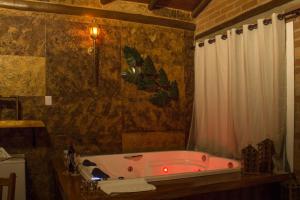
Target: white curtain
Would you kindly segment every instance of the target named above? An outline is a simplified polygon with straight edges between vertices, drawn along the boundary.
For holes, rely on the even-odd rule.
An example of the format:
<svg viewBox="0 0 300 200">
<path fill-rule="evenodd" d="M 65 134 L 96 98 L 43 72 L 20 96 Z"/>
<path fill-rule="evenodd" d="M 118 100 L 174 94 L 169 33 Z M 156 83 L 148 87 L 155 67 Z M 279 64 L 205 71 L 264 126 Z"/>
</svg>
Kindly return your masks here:
<svg viewBox="0 0 300 200">
<path fill-rule="evenodd" d="M 272 14 L 272 24 L 265 25 L 263 19 L 258 20 L 258 25 L 256 29 L 250 30 L 248 25 L 244 25 L 242 34 L 236 33 L 236 29 L 227 31 L 227 39 L 223 38 L 219 35 L 215 37 L 215 42 L 211 43 L 207 39 L 202 47 L 196 44 L 195 57 L 195 91 L 193 119 L 188 146 L 191 149 L 204 151 L 223 156 L 239 158 L 241 149 L 250 144 L 255 145 L 265 139 L 268 138 L 274 141 L 277 155 L 282 155 L 282 147 L 285 130 L 286 93 L 285 80 L 286 75 L 285 50 L 285 24 L 284 20 L 279 20 L 276 14 Z"/>
</svg>

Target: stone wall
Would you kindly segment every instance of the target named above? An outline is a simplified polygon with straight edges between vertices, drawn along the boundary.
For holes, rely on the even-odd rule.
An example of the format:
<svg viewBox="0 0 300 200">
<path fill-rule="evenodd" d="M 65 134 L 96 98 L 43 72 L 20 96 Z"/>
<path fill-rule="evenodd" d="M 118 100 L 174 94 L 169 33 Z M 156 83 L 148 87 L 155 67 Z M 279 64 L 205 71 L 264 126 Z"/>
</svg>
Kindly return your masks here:
<svg viewBox="0 0 300 200">
<path fill-rule="evenodd" d="M 26 57 L 27 60 L 34 61 L 41 58 L 45 58 L 45 95 L 53 97 L 53 106 L 45 106 L 45 96 L 37 96 L 25 95 L 20 97 L 21 113 L 23 119 L 43 120 L 47 127 L 38 131 L 37 148 L 31 148 L 31 130 L 0 130 L 0 146 L 4 146 L 10 153 L 25 153 L 27 158 L 28 186 L 29 199 L 54 199 L 50 160 L 57 152 L 61 154 L 63 149 L 67 148 L 69 142 L 74 141 L 77 152 L 85 154 L 96 154 L 119 153 L 123 152 L 122 143 L 122 135 L 129 133 L 150 134 L 154 133 L 155 138 L 160 138 L 158 134 L 173 133 L 174 139 L 163 140 L 160 149 L 184 148 L 183 143 L 176 134 L 184 134 L 188 131 L 191 115 L 193 92 L 193 52 L 191 48 L 193 41 L 193 32 L 157 26 L 140 24 L 108 19 L 96 19 L 106 33 L 106 37 L 100 45 L 99 64 L 100 65 L 99 86 L 95 86 L 93 56 L 88 53 L 88 49 L 93 45 L 88 33 L 88 27 L 93 18 L 88 17 L 70 16 L 0 9 L 0 59 L 5 57 L 13 60 Z M 159 108 L 149 103 L 149 93 L 138 91 L 136 87 L 124 81 L 121 77 L 121 71 L 127 67 L 123 55 L 122 48 L 126 45 L 135 47 L 144 55 L 150 55 L 157 67 L 163 67 L 171 80 L 177 80 L 180 94 L 179 100 L 163 108 Z M 0 118 L 7 119 L 15 117 L 11 106 L 0 105 Z M 132 147 L 138 146 L 134 137 L 131 141 L 126 139 L 126 147 L 133 151 Z M 19 67 L 18 62 L 11 62 L 11 66 L 6 62 L 7 69 Z M 15 85 L 11 84 L 5 87 L 13 89 Z M 16 80 L 16 73 L 12 73 L 12 78 Z M 147 146 L 153 151 L 153 146 Z M 157 139 L 155 143 L 161 143 Z"/>
<path fill-rule="evenodd" d="M 196 22 L 197 26 L 196 31 L 196 33 L 200 33 L 205 31 L 211 28 L 221 24 L 231 19 L 240 15 L 245 12 L 250 10 L 258 6 L 266 3 L 272 1 L 270 0 L 213 0 L 203 12 L 197 17 Z"/>
</svg>

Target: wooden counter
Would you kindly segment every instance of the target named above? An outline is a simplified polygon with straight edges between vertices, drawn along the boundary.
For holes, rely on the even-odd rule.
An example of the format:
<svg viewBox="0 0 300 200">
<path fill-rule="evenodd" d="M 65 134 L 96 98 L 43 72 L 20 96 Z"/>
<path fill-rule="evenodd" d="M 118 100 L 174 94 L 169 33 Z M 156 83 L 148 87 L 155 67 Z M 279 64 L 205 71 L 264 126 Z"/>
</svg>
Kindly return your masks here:
<svg viewBox="0 0 300 200">
<path fill-rule="evenodd" d="M 268 187 L 272 197 L 264 197 L 260 199 L 273 199 L 278 196 L 279 187 L 270 189 L 270 184 L 273 188 L 273 184 L 279 185 L 278 183 L 289 179 L 289 174 L 250 176 L 241 176 L 240 173 L 235 173 L 219 175 L 214 175 L 202 177 L 190 178 L 167 181 L 151 182 L 158 188 L 154 191 L 122 194 L 111 196 L 107 195 L 100 190 L 97 195 L 92 197 L 86 196 L 84 198 L 80 191 L 80 177 L 73 177 L 63 174 L 64 169 L 62 163 L 58 161 L 53 161 L 54 172 L 56 181 L 56 186 L 63 200 L 87 200 L 91 199 L 96 200 L 152 200 L 191 199 L 201 199 L 216 199 L 214 198 L 202 198 L 206 193 L 214 194 L 220 192 L 226 193 L 235 190 L 237 191 L 249 188 L 257 187 L 261 190 Z M 246 198 L 241 198 L 239 194 L 235 194 L 236 198 L 233 199 L 248 199 L 246 194 Z M 251 192 L 249 198 L 250 199 L 259 199 L 255 197 L 251 197 Z M 216 197 L 218 200 L 223 198 Z"/>
<path fill-rule="evenodd" d="M 45 125 L 43 121 L 37 120 L 0 120 L 0 129 L 26 129 L 30 128 L 32 131 L 32 143 L 33 147 L 36 147 L 36 129 L 39 128 L 45 128 Z"/>
<path fill-rule="evenodd" d="M 45 127 L 45 125 L 42 121 L 34 120 L 0 120 L 0 129 L 7 128 L 41 128 Z"/>
</svg>

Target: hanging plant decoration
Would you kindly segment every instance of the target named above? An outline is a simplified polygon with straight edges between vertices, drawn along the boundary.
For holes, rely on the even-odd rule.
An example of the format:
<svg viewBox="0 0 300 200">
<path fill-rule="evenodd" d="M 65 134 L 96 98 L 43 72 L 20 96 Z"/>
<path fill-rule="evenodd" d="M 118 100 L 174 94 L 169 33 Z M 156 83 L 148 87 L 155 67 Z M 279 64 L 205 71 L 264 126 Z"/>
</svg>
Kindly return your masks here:
<svg viewBox="0 0 300 200">
<path fill-rule="evenodd" d="M 122 72 L 122 76 L 124 80 L 132 84 L 136 85 L 138 90 L 141 90 L 153 93 L 149 100 L 153 104 L 160 107 L 163 107 L 169 104 L 172 100 L 177 101 L 179 97 L 178 85 L 176 81 L 169 81 L 168 77 L 164 69 L 160 68 L 158 72 L 152 60 L 149 56 L 144 59 L 136 49 L 131 47 L 125 46 L 123 50 L 126 61 L 129 67 L 126 70 Z"/>
</svg>

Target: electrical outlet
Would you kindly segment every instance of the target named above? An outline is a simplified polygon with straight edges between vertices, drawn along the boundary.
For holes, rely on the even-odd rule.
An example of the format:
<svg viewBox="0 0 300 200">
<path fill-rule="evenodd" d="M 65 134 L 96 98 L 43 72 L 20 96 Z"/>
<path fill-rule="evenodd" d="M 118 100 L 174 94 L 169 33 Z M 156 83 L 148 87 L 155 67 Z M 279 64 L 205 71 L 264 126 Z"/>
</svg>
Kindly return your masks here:
<svg viewBox="0 0 300 200">
<path fill-rule="evenodd" d="M 52 105 L 52 96 L 45 96 L 45 105 L 50 106 Z"/>
</svg>

